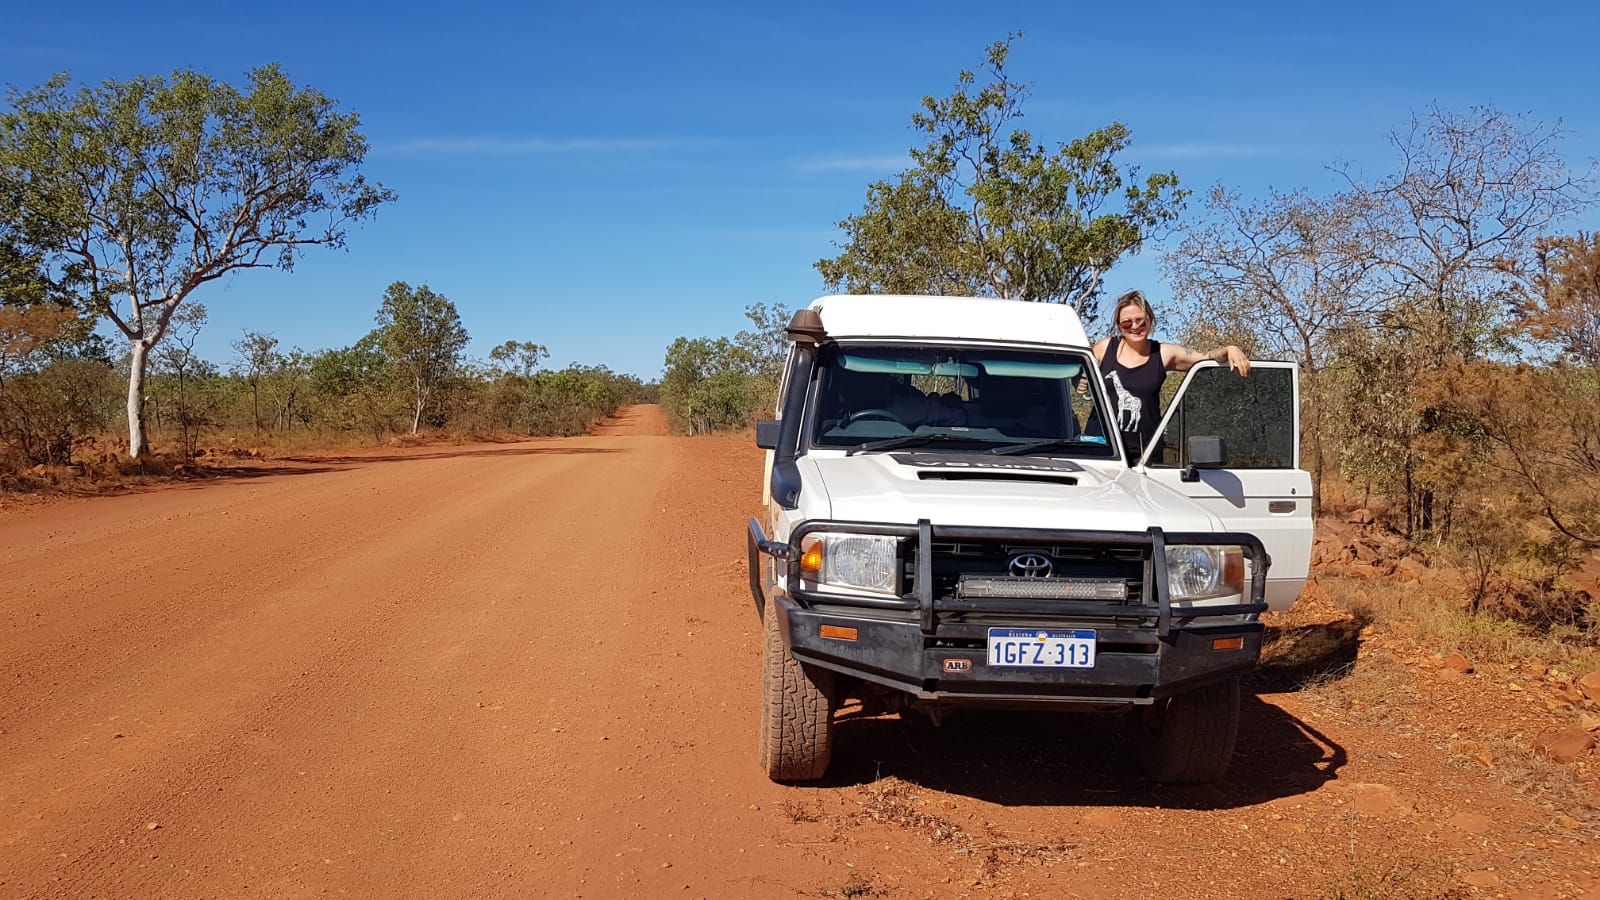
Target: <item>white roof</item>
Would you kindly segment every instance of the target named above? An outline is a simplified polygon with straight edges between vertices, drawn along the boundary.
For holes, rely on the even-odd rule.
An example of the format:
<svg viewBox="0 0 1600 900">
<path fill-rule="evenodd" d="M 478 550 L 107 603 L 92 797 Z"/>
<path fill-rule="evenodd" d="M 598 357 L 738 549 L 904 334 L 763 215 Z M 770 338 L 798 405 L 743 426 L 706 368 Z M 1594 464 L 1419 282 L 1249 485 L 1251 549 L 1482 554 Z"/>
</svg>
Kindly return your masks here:
<svg viewBox="0 0 1600 900">
<path fill-rule="evenodd" d="M 1090 344 L 1076 311 L 1068 305 L 985 298 L 893 295 L 836 295 L 817 298 L 809 307 L 818 311 L 829 338 L 901 338 L 967 340 L 1061 345 L 1086 349 Z"/>
</svg>

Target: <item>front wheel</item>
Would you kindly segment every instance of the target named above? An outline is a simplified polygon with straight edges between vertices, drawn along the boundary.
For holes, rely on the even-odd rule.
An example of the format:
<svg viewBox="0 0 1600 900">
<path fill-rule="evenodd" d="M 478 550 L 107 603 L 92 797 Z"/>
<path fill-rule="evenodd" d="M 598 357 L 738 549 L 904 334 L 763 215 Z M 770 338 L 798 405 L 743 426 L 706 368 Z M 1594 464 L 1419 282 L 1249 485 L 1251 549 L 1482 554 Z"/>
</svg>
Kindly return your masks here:
<svg viewBox="0 0 1600 900">
<path fill-rule="evenodd" d="M 1145 773 L 1154 780 L 1167 783 L 1204 783 L 1220 779 L 1230 764 L 1235 746 L 1240 716 L 1240 678 L 1235 676 L 1158 702 L 1143 714 L 1137 728 L 1138 756 Z"/>
<path fill-rule="evenodd" d="M 765 609 L 765 635 L 760 736 L 761 762 L 769 777 L 776 782 L 813 782 L 823 777 L 831 759 L 835 686 L 833 673 L 797 661 L 785 646 L 774 604 L 769 602 Z"/>
</svg>

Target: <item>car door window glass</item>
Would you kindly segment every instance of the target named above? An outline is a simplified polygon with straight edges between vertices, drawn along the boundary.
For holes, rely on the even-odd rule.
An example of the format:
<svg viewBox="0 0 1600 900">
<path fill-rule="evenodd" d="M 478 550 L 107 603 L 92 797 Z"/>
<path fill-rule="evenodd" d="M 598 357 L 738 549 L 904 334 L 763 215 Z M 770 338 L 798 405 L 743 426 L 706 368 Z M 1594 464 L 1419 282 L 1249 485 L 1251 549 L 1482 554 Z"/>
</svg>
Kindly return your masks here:
<svg viewBox="0 0 1600 900">
<path fill-rule="evenodd" d="M 1292 368 L 1254 367 L 1247 378 L 1221 366 L 1196 370 L 1179 400 L 1179 406 L 1163 433 L 1164 445 L 1159 459 L 1150 459 L 1151 466 L 1178 467 L 1187 466 L 1187 437 L 1197 435 L 1214 435 L 1224 438 L 1227 451 L 1226 469 L 1258 469 L 1295 468 L 1295 394 Z"/>
</svg>

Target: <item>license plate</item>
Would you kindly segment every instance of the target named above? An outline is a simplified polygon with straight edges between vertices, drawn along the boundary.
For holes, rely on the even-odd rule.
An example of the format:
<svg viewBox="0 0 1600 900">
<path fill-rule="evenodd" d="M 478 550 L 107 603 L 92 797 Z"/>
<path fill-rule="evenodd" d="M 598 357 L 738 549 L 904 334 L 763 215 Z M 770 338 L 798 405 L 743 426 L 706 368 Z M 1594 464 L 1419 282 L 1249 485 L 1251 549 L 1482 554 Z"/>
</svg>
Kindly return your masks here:
<svg viewBox="0 0 1600 900">
<path fill-rule="evenodd" d="M 994 667 L 1093 668 L 1095 659 L 1095 630 L 1062 630 L 991 628 L 988 632 L 988 665 Z"/>
</svg>

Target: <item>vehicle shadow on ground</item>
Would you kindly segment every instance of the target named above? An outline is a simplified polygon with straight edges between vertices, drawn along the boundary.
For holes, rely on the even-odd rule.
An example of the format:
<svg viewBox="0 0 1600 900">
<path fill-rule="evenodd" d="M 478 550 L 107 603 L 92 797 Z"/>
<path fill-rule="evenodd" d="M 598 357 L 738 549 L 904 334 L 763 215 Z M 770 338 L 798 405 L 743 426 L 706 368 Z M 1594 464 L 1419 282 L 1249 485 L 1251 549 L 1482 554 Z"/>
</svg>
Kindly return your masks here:
<svg viewBox="0 0 1600 900">
<path fill-rule="evenodd" d="M 1244 807 L 1308 793 L 1336 777 L 1348 761 L 1346 750 L 1334 740 L 1266 698 L 1347 674 L 1354 661 L 1363 623 L 1356 621 L 1283 630 L 1268 640 L 1298 650 L 1268 656 L 1262 669 L 1246 677 L 1241 699 L 1241 720 L 1233 763 L 1224 779 L 1208 786 L 1171 786 L 1152 783 L 1136 764 L 1134 733 L 1139 724 L 1132 715 L 971 712 L 950 714 L 937 727 L 920 714 L 872 717 L 844 710 L 836 727 L 834 757 L 827 782 L 832 786 L 869 784 L 889 776 L 927 788 L 1017 806 L 1139 806 L 1192 809 L 1220 809 Z"/>
</svg>

